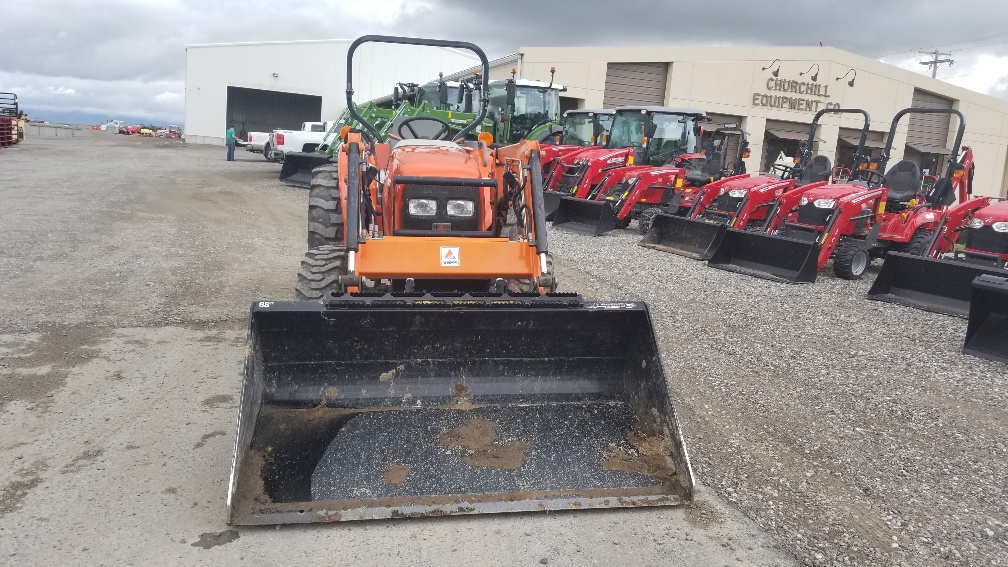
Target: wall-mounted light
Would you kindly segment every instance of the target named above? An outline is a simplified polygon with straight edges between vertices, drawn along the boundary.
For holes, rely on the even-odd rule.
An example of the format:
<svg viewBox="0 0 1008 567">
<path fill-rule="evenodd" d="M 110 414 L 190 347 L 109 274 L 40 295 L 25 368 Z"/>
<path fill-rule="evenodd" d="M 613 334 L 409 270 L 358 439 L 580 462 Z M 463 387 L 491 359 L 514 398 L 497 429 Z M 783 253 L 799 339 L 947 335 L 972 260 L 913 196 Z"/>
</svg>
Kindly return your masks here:
<svg viewBox="0 0 1008 567">
<path fill-rule="evenodd" d="M 799 73 L 799 76 L 803 76 L 811 71 L 813 67 L 816 69 L 815 73 L 811 75 L 810 79 L 814 82 L 817 81 L 819 69 L 818 63 L 814 63 L 807 71 Z"/>
<path fill-rule="evenodd" d="M 777 68 L 773 70 L 771 74 L 775 77 L 779 77 L 780 65 L 780 59 L 775 59 L 771 64 L 762 68 L 763 71 L 767 70 L 774 66 L 774 64 L 777 64 Z"/>
<path fill-rule="evenodd" d="M 275 78 L 278 78 L 279 76 L 279 74 L 275 72 L 273 74 L 272 72 L 272 76 Z"/>
<path fill-rule="evenodd" d="M 853 86 L 856 78 L 856 70 L 850 69 L 847 73 L 840 77 L 836 77 L 834 81 L 838 81 L 845 78 L 852 73 L 855 75 L 847 82 L 848 86 Z"/>
</svg>

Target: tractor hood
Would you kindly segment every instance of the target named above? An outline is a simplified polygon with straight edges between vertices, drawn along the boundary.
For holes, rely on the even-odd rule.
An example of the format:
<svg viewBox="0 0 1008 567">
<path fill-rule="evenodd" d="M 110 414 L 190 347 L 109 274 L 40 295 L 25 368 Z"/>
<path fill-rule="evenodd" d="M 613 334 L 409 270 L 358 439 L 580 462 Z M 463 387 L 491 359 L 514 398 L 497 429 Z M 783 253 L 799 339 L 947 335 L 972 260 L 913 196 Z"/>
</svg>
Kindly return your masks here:
<svg viewBox="0 0 1008 567">
<path fill-rule="evenodd" d="M 788 180 L 783 180 L 776 177 L 762 175 L 764 176 L 753 176 L 730 180 L 726 180 L 721 186 L 722 192 L 734 190 L 738 190 L 751 191 L 763 187 L 789 183 Z"/>
<path fill-rule="evenodd" d="M 612 149 L 596 147 L 590 147 L 562 156 L 560 159 L 565 166 L 569 166 L 580 160 L 585 159 L 593 161 L 599 160 L 607 162 L 611 160 L 613 164 L 625 161 L 628 154 L 633 151 L 633 148 L 626 148 Z"/>
<path fill-rule="evenodd" d="M 978 219 L 985 226 L 1000 222 L 1008 222 L 1008 201 L 1001 201 L 989 205 L 978 210 L 974 215 L 974 223 Z"/>
<path fill-rule="evenodd" d="M 452 142 L 435 140 L 404 140 L 395 146 L 391 153 L 388 170 L 392 176 L 410 176 L 464 178 L 472 179 L 481 177 L 478 163 L 467 150 Z"/>
<path fill-rule="evenodd" d="M 859 193 L 870 191 L 866 186 L 858 184 L 848 184 L 836 184 L 828 185 L 808 190 L 803 197 L 803 202 L 810 202 L 821 199 L 838 199 Z"/>
</svg>

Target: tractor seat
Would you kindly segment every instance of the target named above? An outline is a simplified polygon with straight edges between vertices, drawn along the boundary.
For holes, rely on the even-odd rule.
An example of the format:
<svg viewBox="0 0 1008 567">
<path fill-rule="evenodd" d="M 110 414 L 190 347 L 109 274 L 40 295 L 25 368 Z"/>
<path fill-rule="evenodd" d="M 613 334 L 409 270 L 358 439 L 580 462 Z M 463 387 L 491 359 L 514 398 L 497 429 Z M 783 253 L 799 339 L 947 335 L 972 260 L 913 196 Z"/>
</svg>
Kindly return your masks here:
<svg viewBox="0 0 1008 567">
<path fill-rule="evenodd" d="M 896 203 L 905 203 L 911 200 L 920 191 L 922 180 L 922 175 L 919 166 L 914 162 L 907 160 L 902 160 L 892 167 L 885 175 L 886 184 L 885 185 L 888 189 L 888 201 Z"/>
<path fill-rule="evenodd" d="M 826 155 L 816 155 L 811 160 L 807 166 L 803 168 L 797 181 L 795 186 L 801 186 L 824 181 L 829 180 L 832 170 L 831 160 Z"/>
<path fill-rule="evenodd" d="M 689 170 L 686 176 L 687 181 L 694 185 L 704 185 L 710 182 L 712 178 L 719 179 L 721 171 L 722 155 L 720 151 L 715 151 L 708 154 L 699 169 Z"/>
</svg>

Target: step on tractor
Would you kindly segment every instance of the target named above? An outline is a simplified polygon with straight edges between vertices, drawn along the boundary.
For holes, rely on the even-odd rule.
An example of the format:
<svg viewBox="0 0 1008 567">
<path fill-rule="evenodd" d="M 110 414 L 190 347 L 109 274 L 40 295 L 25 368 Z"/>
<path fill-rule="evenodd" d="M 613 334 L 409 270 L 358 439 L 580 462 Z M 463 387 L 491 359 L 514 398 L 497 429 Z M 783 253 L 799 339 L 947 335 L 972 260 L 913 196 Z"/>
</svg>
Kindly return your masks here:
<svg viewBox="0 0 1008 567">
<path fill-rule="evenodd" d="M 887 254 L 877 277 L 868 293 L 868 299 L 885 301 L 925 310 L 964 318 L 970 316 L 973 281 L 982 274 L 1008 278 L 1008 199 L 988 197 L 975 197 L 949 208 L 944 220 L 927 245 L 917 254 L 891 252 Z M 969 148 L 965 148 L 958 162 L 957 175 L 961 172 L 970 192 L 972 188 L 973 168 Z M 961 251 L 954 246 L 965 238 Z M 1008 302 L 1008 295 L 1001 300 Z"/>
<path fill-rule="evenodd" d="M 860 279 L 872 259 L 884 257 L 889 251 L 919 254 L 944 221 L 948 206 L 969 198 L 955 159 L 951 159 L 945 176 L 926 194 L 921 193 L 921 172 L 917 163 L 907 160 L 898 162 L 884 174 L 900 120 L 909 114 L 950 114 L 960 119 L 951 155 L 958 156 L 965 125 L 963 115 L 955 109 L 906 108 L 895 114 L 877 169 L 857 169 L 856 180 L 842 184 L 826 185 L 805 191 L 799 196 L 782 195 L 777 213 L 770 220 L 767 234 L 728 229 L 720 245 L 708 262 L 709 266 L 788 283 L 812 283 L 831 258 L 834 272 L 840 279 Z"/>
<path fill-rule="evenodd" d="M 604 197 L 617 182 L 632 173 L 638 174 L 661 167 L 664 186 L 649 187 L 648 193 L 669 194 L 668 188 L 684 183 L 686 172 L 685 164 L 694 154 L 699 155 L 698 143 L 702 132 L 701 122 L 707 120 L 706 115 L 699 109 L 649 106 L 645 107 L 624 107 L 616 110 L 611 133 L 606 147 L 585 149 L 560 158 L 560 176 L 555 175 L 551 181 L 560 196 L 553 220 L 554 228 L 595 235 L 603 234 L 616 226 L 629 224 L 630 218 L 617 220 L 614 208 L 604 201 Z M 602 197 L 603 202 L 593 202 Z"/>
<path fill-rule="evenodd" d="M 551 140 L 559 131 L 559 95 L 565 88 L 552 82 L 555 69 L 551 68 L 549 82 L 515 79 L 516 69 L 512 68 L 511 78 L 484 82 L 479 75 L 460 81 L 446 81 L 442 76 L 428 84 L 399 83 L 394 87 L 392 96 L 367 103 L 357 113 L 373 122 L 382 136 L 379 142 L 386 142 L 390 136 L 401 138 L 414 135 L 403 131 L 402 122 L 414 117 L 424 116 L 438 120 L 410 122 L 411 127 L 433 129 L 432 134 L 442 127 L 439 122 L 457 133 L 477 116 L 472 112 L 472 99 L 487 93 L 491 110 L 482 119 L 478 128 L 466 135 L 473 141 L 481 132 L 490 132 L 500 143 L 513 143 L 523 140 Z M 312 151 L 286 153 L 280 180 L 292 185 L 307 187 L 314 168 L 331 163 L 337 152 L 343 126 L 362 127 L 346 109 L 335 127 L 330 130 L 320 146 Z"/>
<path fill-rule="evenodd" d="M 619 507 L 678 505 L 691 501 L 695 484 L 646 305 L 636 301 L 585 301 L 575 293 L 557 293 L 547 239 L 538 141 L 527 140 L 496 146 L 487 132 L 474 142 L 462 142 L 488 113 L 489 97 L 480 96 L 478 115 L 458 134 L 380 142 L 380 132 L 361 115 L 355 115 L 362 129 L 344 128 L 336 164 L 316 169 L 312 190 L 308 249 L 298 279 L 297 292 L 311 301 L 256 301 L 252 307 L 228 503 L 230 524 L 248 525 Z M 486 78 L 488 59 L 476 45 L 462 42 L 367 35 L 349 45 L 347 57 L 347 103 L 353 109 L 353 54 L 364 43 L 375 42 L 467 49 L 478 55 Z"/>
<path fill-rule="evenodd" d="M 615 112 L 611 109 L 580 109 L 566 111 L 561 119 L 560 132 L 542 141 L 541 148 L 541 156 L 544 184 L 548 184 L 559 158 L 564 155 L 587 147 L 600 146 L 605 144 L 611 128 Z M 547 215 L 552 212 L 547 205 Z"/>
<path fill-rule="evenodd" d="M 812 150 L 819 121 L 826 113 L 859 114 L 864 118 L 859 145 L 854 152 L 854 169 L 864 161 L 863 150 L 871 120 L 867 112 L 857 109 L 824 109 L 816 113 L 811 124 L 808 138 L 800 147 L 793 166 L 775 163 L 767 174 L 729 178 L 707 184 L 695 193 L 695 199 L 687 215 L 681 216 L 676 206 L 670 211 L 657 209 L 640 221 L 646 233 L 639 245 L 701 260 L 709 260 L 721 243 L 728 229 L 766 232 L 768 220 L 773 218 L 784 194 L 793 200 L 804 192 L 825 185 L 835 169 L 827 156 L 819 155 L 812 157 Z"/>
</svg>

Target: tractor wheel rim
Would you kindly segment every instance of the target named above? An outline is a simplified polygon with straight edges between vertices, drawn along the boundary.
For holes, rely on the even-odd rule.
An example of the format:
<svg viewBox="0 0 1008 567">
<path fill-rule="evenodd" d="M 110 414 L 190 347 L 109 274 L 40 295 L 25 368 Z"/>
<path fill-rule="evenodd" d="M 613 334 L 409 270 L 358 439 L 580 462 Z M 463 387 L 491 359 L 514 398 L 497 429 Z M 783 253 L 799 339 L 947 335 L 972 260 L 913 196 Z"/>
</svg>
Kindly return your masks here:
<svg viewBox="0 0 1008 567">
<path fill-rule="evenodd" d="M 857 253 L 852 260 L 852 272 L 854 275 L 858 275 L 862 274 L 865 270 L 867 265 L 867 254 L 862 252 Z"/>
</svg>

